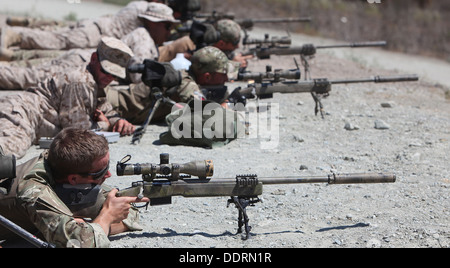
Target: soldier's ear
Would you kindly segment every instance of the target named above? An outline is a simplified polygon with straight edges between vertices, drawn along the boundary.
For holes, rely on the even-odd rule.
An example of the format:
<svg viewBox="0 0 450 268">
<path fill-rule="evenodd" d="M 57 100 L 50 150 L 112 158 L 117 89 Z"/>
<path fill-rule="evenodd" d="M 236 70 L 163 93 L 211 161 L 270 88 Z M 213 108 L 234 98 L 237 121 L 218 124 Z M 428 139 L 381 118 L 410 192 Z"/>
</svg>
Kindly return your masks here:
<svg viewBox="0 0 450 268">
<path fill-rule="evenodd" d="M 67 182 L 71 185 L 76 185 L 77 183 L 77 178 L 78 180 L 79 175 L 75 174 L 69 174 L 67 177 Z"/>
</svg>

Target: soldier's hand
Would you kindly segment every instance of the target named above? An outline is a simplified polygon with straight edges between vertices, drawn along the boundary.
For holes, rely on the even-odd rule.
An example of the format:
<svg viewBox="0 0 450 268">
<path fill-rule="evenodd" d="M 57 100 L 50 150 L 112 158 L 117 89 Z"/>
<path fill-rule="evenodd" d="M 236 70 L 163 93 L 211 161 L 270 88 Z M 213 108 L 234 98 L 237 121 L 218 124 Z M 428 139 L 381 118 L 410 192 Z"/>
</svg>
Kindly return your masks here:
<svg viewBox="0 0 450 268">
<path fill-rule="evenodd" d="M 106 234 L 110 234 L 110 228 L 113 223 L 118 223 L 122 221 L 128 217 L 129 211 L 132 203 L 145 202 L 151 201 L 145 197 L 140 199 L 136 197 L 116 197 L 118 190 L 114 189 L 109 192 L 101 210 L 100 213 L 94 221 L 102 227 Z"/>
<path fill-rule="evenodd" d="M 251 55 L 243 56 L 242 53 L 241 53 L 234 56 L 233 61 L 236 61 L 240 63 L 240 67 L 243 68 L 249 67 L 248 66 L 248 60 L 253 58 L 255 56 Z"/>
<path fill-rule="evenodd" d="M 122 135 L 120 136 L 130 135 L 134 132 L 136 127 L 132 124 L 128 122 L 128 121 L 124 119 L 121 119 L 117 121 L 113 127 L 113 132 L 118 132 Z"/>
</svg>

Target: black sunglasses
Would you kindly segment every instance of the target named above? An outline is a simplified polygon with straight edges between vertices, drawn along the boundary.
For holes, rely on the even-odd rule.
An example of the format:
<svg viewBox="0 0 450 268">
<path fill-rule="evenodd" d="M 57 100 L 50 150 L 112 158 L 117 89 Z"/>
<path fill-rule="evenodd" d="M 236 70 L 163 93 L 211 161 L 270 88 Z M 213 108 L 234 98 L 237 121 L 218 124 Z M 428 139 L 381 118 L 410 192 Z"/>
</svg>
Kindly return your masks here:
<svg viewBox="0 0 450 268">
<path fill-rule="evenodd" d="M 93 180 L 97 180 L 101 179 L 108 173 L 110 165 L 109 161 L 107 165 L 104 169 L 103 169 L 97 172 L 93 173 L 80 173 L 78 174 L 84 177 L 91 176 L 92 176 Z"/>
</svg>

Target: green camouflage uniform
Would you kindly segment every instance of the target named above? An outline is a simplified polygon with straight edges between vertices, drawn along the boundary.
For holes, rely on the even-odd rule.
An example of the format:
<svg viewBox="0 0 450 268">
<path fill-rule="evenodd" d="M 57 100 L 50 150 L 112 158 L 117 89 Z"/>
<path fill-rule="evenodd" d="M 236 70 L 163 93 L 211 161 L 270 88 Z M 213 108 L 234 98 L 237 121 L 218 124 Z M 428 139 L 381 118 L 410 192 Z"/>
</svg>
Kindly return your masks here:
<svg viewBox="0 0 450 268">
<path fill-rule="evenodd" d="M 109 247 L 110 243 L 107 236 L 100 225 L 88 222 L 81 223 L 74 221 L 75 218 L 72 212 L 61 200 L 53 190 L 56 184 L 52 177 L 46 158 L 47 154 L 46 152 L 39 157 L 33 159 L 18 167 L 17 177 L 15 182 L 16 188 L 13 187 L 9 196 L 14 195 L 9 201 L 9 207 L 5 207 L 4 203 L 0 204 L 0 213 L 25 229 L 31 232 L 39 231 L 40 235 L 47 241 L 59 247 L 68 247 L 70 246 L 92 248 L 93 247 Z M 141 230 L 138 221 L 138 213 L 137 209 L 131 208 L 127 219 L 122 222 L 131 230 Z M 0 228 L 0 240 L 11 237 L 12 233 L 4 229 Z M 107 195 L 107 190 L 102 190 L 103 197 Z M 1 200 L 7 204 L 8 200 Z M 99 207 L 94 209 L 99 212 Z M 0 192 L 0 200 L 3 198 Z M 101 204 L 105 201 L 100 199 Z"/>
</svg>

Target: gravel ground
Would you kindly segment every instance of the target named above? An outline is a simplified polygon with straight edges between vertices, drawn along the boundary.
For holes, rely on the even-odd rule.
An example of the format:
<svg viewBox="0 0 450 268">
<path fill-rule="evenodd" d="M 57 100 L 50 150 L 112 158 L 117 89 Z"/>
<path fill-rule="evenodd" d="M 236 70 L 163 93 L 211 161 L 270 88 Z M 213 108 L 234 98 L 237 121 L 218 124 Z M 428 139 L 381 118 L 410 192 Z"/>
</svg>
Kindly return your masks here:
<svg viewBox="0 0 450 268">
<path fill-rule="evenodd" d="M 264 138 L 245 138 L 234 141 L 224 147 L 212 149 L 162 145 L 157 142 L 159 134 L 167 130 L 166 126 L 151 125 L 139 146 L 130 145 L 131 137 L 125 137 L 110 146 L 112 163 L 131 153 L 133 163 L 159 163 L 159 153 L 169 153 L 173 163 L 210 159 L 214 161 L 215 171 L 213 178 L 233 177 L 237 174 L 257 173 L 259 177 L 305 176 L 324 175 L 329 173 L 392 172 L 397 175 L 397 182 L 389 184 L 334 185 L 308 184 L 266 186 L 262 197 L 265 201 L 247 209 L 252 229 L 250 240 L 243 240 L 236 233 L 237 210 L 233 207 L 226 208 L 227 198 L 191 198 L 173 197 L 173 205 L 150 207 L 141 213 L 143 231 L 111 236 L 112 247 L 119 248 L 129 247 L 244 248 L 296 248 L 300 247 L 351 248 L 363 248 L 450 247 L 450 213 L 449 208 L 450 174 L 448 169 L 450 142 L 450 108 L 446 80 L 448 76 L 435 78 L 427 75 L 418 82 L 400 83 L 336 85 L 328 98 L 323 100 L 326 113 L 324 119 L 314 115 L 314 102 L 309 94 L 275 94 L 273 98 L 263 101 L 279 107 L 279 127 L 277 145 L 270 149 L 263 149 Z M 397 74 L 410 73 L 412 66 L 427 65 L 430 72 L 439 72 L 442 63 L 448 69 L 448 64 L 424 58 L 418 63 L 416 57 L 398 54 L 396 58 L 378 49 L 361 49 L 361 55 L 340 56 L 331 52 L 319 52 L 311 62 L 313 78 L 326 77 L 332 79 L 366 77 L 377 74 Z M 284 56 L 265 61 L 251 60 L 249 70 L 262 71 L 267 63 L 275 68 L 294 68 L 292 57 Z M 128 187 L 140 177 L 118 177 L 112 164 L 111 171 L 114 176 L 107 181 L 109 185 L 120 188 Z M 389 66 L 371 63 L 363 57 L 375 53 L 385 62 L 394 59 Z M 35 145 L 21 162 L 39 154 L 42 150 Z M 385 129 L 375 129 L 376 123 L 384 123 Z M 299 39 L 305 40 L 309 37 L 298 35 Z M 298 46 L 305 42 L 295 41 Z"/>
</svg>

